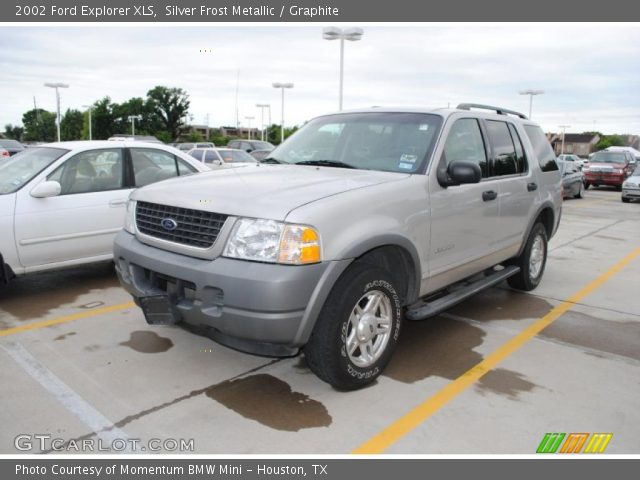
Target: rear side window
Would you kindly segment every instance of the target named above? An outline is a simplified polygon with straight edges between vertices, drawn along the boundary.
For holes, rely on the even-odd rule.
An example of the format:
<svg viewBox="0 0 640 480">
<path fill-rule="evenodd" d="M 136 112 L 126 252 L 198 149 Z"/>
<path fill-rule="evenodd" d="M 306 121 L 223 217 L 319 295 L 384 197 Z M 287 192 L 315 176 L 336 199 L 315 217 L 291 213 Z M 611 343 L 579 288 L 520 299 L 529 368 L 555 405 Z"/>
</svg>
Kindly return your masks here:
<svg viewBox="0 0 640 480">
<path fill-rule="evenodd" d="M 520 154 L 518 154 L 513 137 L 508 124 L 505 122 L 490 120 L 486 121 L 489 139 L 493 152 L 493 161 L 492 176 L 502 176 L 519 174 L 524 172 L 524 158 L 521 145 L 518 138 L 517 142 L 519 145 Z"/>
<path fill-rule="evenodd" d="M 540 127 L 531 125 L 526 125 L 524 128 L 527 135 L 532 145 L 540 167 L 543 172 L 556 171 L 558 170 L 555 154 L 546 136 Z"/>
</svg>

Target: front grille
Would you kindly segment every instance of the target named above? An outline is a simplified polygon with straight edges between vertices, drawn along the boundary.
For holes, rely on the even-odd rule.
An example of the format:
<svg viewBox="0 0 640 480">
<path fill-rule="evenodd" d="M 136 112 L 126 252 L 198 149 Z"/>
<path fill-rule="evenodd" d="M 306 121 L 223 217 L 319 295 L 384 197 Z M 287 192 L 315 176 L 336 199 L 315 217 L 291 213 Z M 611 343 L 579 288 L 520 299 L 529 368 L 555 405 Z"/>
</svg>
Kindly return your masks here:
<svg viewBox="0 0 640 480">
<path fill-rule="evenodd" d="M 227 217 L 226 215 L 203 211 L 151 203 L 138 201 L 136 207 L 136 222 L 138 230 L 143 234 L 184 245 L 207 249 L 213 245 Z M 172 230 L 165 229 L 160 222 L 166 219 L 171 219 L 177 223 L 177 227 Z"/>
</svg>

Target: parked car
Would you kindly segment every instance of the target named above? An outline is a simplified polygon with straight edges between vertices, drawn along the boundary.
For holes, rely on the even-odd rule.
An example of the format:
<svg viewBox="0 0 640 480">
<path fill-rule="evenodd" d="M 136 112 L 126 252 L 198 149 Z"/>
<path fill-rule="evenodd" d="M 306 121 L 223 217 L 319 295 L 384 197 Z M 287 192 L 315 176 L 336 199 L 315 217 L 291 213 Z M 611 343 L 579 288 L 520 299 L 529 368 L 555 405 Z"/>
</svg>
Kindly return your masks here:
<svg viewBox="0 0 640 480">
<path fill-rule="evenodd" d="M 119 134 L 115 134 L 107 140 L 112 141 L 141 141 L 149 143 L 153 143 L 164 144 L 154 136 L 146 135 L 141 135 Z"/>
<path fill-rule="evenodd" d="M 590 186 L 596 187 L 603 186 L 615 186 L 618 190 L 622 190 L 622 185 L 625 180 L 633 171 L 632 154 L 625 151 L 601 151 L 594 154 L 590 160 L 589 166 L 583 169 L 587 188 Z"/>
<path fill-rule="evenodd" d="M 276 147 L 274 145 L 268 142 L 261 141 L 255 140 L 248 140 L 239 139 L 235 140 L 228 141 L 227 147 L 229 148 L 242 150 L 248 153 L 250 153 L 255 150 L 272 150 Z"/>
<path fill-rule="evenodd" d="M 134 188 L 171 178 L 210 170 L 206 165 L 165 145 L 126 141 L 120 142 L 94 141 L 53 143 L 29 149 L 0 163 L 0 273 L 0 285 L 15 275 L 111 259 L 114 235 L 122 228 L 128 196 Z"/>
<path fill-rule="evenodd" d="M 573 161 L 558 160 L 562 176 L 563 198 L 583 198 L 584 190 L 584 175 Z"/>
<path fill-rule="evenodd" d="M 640 163 L 637 163 L 634 171 L 631 176 L 628 177 L 623 184 L 622 188 L 622 192 L 621 196 L 622 202 L 627 203 L 633 200 L 640 199 Z"/>
<path fill-rule="evenodd" d="M 211 167 L 212 166 L 237 163 L 255 164 L 257 162 L 252 156 L 245 152 L 240 150 L 225 148 L 196 148 L 187 153 L 198 160 L 203 162 Z"/>
<path fill-rule="evenodd" d="M 0 152 L 0 156 L 11 156 L 21 152 L 26 149 L 21 143 L 15 140 L 9 139 L 0 139 L 0 149 L 3 149 Z M 3 151 L 8 153 L 6 155 Z"/>
<path fill-rule="evenodd" d="M 8 158 L 11 156 L 8 150 L 7 151 L 4 147 L 0 146 L 0 160 L 4 158 Z"/>
<path fill-rule="evenodd" d="M 271 150 L 253 150 L 250 154 L 253 158 L 260 162 L 269 156 L 269 154 L 273 151 Z"/>
<path fill-rule="evenodd" d="M 561 177 L 554 153 L 542 129 L 523 115 L 502 108 L 464 104 L 455 109 L 369 109 L 331 114 L 313 119 L 273 151 L 265 163 L 181 179 L 136 190 L 130 197 L 127 219 L 113 246 L 117 273 L 124 288 L 131 293 L 150 324 L 182 325 L 239 350 L 270 356 L 291 356 L 303 348 L 310 370 L 338 389 L 355 389 L 371 383 L 382 373 L 399 339 L 402 315 L 414 321 L 431 317 L 479 291 L 506 279 L 513 288 L 532 291 L 541 281 L 547 257 L 547 242 L 557 230 L 561 211 Z M 198 221 L 197 234 L 189 226 Z"/>
<path fill-rule="evenodd" d="M 623 151 L 627 152 L 631 154 L 633 158 L 632 163 L 637 163 L 640 158 L 640 151 L 636 149 L 631 147 L 616 146 L 613 146 L 606 148 L 605 151 L 611 151 L 616 152 Z"/>
<path fill-rule="evenodd" d="M 215 148 L 215 144 L 212 142 L 201 142 L 197 143 L 178 143 L 174 144 L 175 147 L 184 152 L 188 152 L 195 148 Z"/>
<path fill-rule="evenodd" d="M 558 155 L 558 160 L 572 162 L 580 169 L 582 169 L 584 165 L 584 160 L 579 157 L 578 155 L 568 154 L 560 154 L 562 155 Z"/>
</svg>

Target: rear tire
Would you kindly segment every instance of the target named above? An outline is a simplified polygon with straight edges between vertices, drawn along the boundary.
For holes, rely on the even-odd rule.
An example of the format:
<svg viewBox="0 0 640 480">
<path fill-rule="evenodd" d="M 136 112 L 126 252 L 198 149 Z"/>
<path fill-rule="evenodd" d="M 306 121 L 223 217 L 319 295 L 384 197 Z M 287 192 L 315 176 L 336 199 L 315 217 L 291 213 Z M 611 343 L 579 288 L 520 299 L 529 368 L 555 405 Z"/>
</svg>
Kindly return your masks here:
<svg viewBox="0 0 640 480">
<path fill-rule="evenodd" d="M 361 388 L 373 382 L 382 372 L 388 363 L 397 344 L 400 332 L 402 305 L 391 275 L 385 270 L 362 263 L 354 263 L 335 284 L 322 309 L 308 343 L 304 346 L 304 354 L 309 367 L 319 378 L 341 390 L 352 390 Z"/>
<path fill-rule="evenodd" d="M 547 256 L 547 235 L 546 230 L 543 224 L 538 222 L 533 227 L 526 242 L 525 247 L 521 255 L 511 263 L 520 267 L 520 271 L 516 274 L 508 278 L 508 284 L 512 287 L 519 290 L 529 291 L 535 289 L 538 285 L 543 275 Z"/>
</svg>

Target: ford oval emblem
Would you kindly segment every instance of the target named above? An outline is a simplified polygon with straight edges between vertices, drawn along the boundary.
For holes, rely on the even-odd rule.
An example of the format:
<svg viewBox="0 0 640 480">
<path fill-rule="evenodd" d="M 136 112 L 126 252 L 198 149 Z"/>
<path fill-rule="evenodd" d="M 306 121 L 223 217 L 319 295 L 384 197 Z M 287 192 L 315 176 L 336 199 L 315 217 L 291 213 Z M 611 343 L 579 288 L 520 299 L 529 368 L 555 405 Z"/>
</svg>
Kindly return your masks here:
<svg viewBox="0 0 640 480">
<path fill-rule="evenodd" d="M 168 231 L 172 231 L 176 229 L 178 226 L 178 224 L 174 219 L 170 218 L 163 218 L 160 223 L 163 228 Z"/>
</svg>

